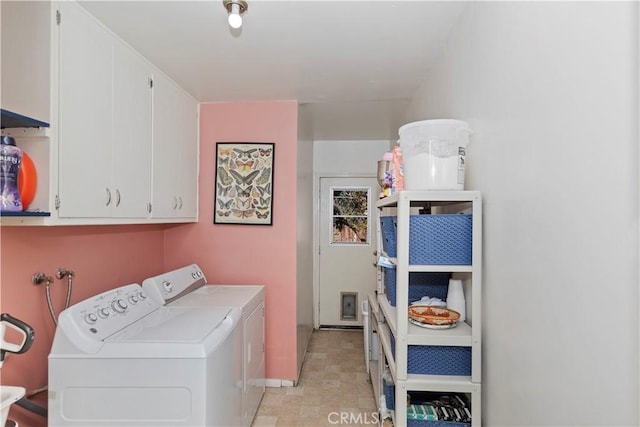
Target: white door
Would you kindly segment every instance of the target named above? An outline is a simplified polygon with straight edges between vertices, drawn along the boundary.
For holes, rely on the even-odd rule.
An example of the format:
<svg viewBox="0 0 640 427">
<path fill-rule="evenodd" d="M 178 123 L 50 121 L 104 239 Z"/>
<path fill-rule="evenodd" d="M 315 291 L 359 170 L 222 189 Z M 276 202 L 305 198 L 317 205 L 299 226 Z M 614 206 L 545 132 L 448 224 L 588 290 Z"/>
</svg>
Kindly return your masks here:
<svg viewBox="0 0 640 427">
<path fill-rule="evenodd" d="M 380 190 L 374 177 L 320 178 L 319 297 L 319 327 L 347 327 L 362 326 L 362 316 L 360 310 L 361 301 L 367 298 L 367 294 L 376 289 L 376 270 L 373 264 L 376 232 L 373 214 L 375 210 L 373 205 Z"/>
</svg>

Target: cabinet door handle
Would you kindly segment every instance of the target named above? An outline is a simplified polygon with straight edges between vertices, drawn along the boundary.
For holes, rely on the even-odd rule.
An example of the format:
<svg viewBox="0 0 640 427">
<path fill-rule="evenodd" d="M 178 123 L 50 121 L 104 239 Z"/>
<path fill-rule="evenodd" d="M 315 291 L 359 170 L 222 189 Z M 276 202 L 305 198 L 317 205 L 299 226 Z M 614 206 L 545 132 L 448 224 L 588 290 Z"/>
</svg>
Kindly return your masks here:
<svg viewBox="0 0 640 427">
<path fill-rule="evenodd" d="M 178 210 L 181 210 L 183 206 L 183 203 L 182 198 L 183 197 L 179 196 L 179 205 Z"/>
<path fill-rule="evenodd" d="M 120 203 L 121 199 L 121 195 L 120 194 L 119 189 L 116 189 L 116 205 L 114 206 L 118 207 Z"/>
<path fill-rule="evenodd" d="M 107 189 L 106 187 L 107 199 L 105 206 L 109 206 L 111 202 L 111 192 L 108 187 Z"/>
<path fill-rule="evenodd" d="M 177 208 L 177 198 L 175 195 L 173 198 L 174 203 L 173 204 L 173 209 L 176 210 Z"/>
</svg>

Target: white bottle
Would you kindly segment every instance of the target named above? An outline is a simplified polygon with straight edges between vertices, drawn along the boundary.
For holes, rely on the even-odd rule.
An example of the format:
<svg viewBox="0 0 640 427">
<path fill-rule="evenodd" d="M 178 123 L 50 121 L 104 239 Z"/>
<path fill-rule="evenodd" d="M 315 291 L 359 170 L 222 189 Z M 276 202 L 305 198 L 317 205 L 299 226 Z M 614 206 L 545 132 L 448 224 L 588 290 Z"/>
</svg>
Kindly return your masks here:
<svg viewBox="0 0 640 427">
<path fill-rule="evenodd" d="M 462 284 L 462 280 L 450 279 L 449 282 L 447 297 L 447 308 L 448 308 L 457 312 L 460 314 L 459 322 L 465 321 L 466 317 L 466 310 L 464 293 Z"/>
</svg>

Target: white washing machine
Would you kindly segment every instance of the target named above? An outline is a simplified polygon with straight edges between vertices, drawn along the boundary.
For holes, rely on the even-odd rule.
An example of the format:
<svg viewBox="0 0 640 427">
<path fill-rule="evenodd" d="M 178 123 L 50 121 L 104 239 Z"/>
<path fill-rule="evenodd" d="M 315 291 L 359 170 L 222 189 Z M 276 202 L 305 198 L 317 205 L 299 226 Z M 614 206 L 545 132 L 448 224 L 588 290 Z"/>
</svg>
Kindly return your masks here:
<svg viewBox="0 0 640 427">
<path fill-rule="evenodd" d="M 194 307 L 198 308 L 209 307 L 215 310 L 220 306 L 236 307 L 242 311 L 242 317 L 241 328 L 243 332 L 243 387 L 242 402 L 243 426 L 250 426 L 254 418 L 265 390 L 264 303 L 264 286 L 258 285 L 218 285 L 206 284 L 205 275 L 197 265 L 194 264 L 143 280 L 142 287 L 149 298 L 168 307 Z"/>
<path fill-rule="evenodd" d="M 242 353 L 241 311 L 233 307 L 202 308 L 186 307 L 166 307 L 147 297 L 140 284 L 132 284 L 111 290 L 73 305 L 61 313 L 49 358 L 49 382 L 48 423 L 50 427 L 71 426 L 241 426 L 242 363 L 237 356 Z"/>
</svg>

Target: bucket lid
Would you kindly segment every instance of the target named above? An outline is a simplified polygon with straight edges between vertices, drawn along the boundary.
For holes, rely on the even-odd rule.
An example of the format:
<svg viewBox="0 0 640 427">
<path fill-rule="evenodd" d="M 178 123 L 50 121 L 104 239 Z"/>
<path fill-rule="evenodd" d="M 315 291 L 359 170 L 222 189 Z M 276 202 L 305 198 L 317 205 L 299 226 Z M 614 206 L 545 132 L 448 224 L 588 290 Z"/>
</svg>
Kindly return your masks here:
<svg viewBox="0 0 640 427">
<path fill-rule="evenodd" d="M 438 125 L 455 126 L 462 127 L 469 130 L 468 123 L 464 121 L 452 119 L 434 119 L 430 120 L 425 120 L 408 123 L 404 125 L 399 128 L 399 134 L 406 130 L 417 127 L 432 125 Z"/>
<path fill-rule="evenodd" d="M 16 145 L 15 140 L 13 137 L 9 136 L 2 136 L 0 140 L 0 144 L 5 145 L 9 145 L 14 146 Z"/>
</svg>

